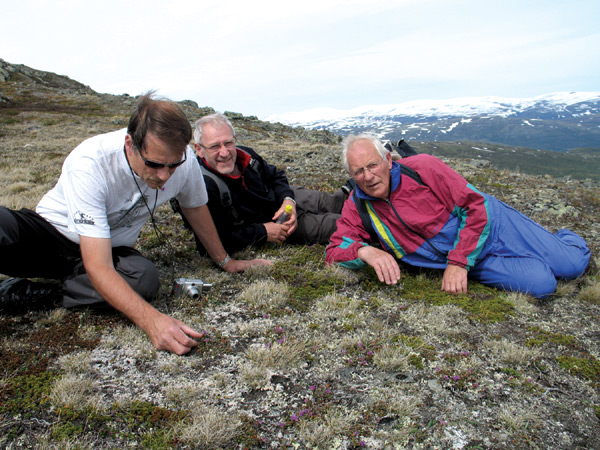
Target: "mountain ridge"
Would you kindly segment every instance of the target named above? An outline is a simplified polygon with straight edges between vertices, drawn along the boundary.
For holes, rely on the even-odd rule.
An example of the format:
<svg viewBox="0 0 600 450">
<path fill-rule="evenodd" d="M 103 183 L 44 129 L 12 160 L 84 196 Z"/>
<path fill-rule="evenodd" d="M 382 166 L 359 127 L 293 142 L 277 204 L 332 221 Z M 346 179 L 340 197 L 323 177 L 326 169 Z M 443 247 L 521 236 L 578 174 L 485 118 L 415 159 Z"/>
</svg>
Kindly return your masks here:
<svg viewBox="0 0 600 450">
<path fill-rule="evenodd" d="M 373 132 L 383 139 L 397 139 L 435 141 L 469 140 L 565 152 L 575 148 L 600 147 L 600 92 L 557 92 L 532 98 L 480 97 L 465 97 L 446 100 L 424 100 L 384 105 L 370 105 L 344 110 L 329 108 L 319 108 L 270 116 L 266 120 L 293 126 L 301 126 L 308 129 L 326 129 L 343 135 L 368 131 Z"/>
<path fill-rule="evenodd" d="M 8 63 L 0 58 L 0 137 L 4 136 L 3 126 L 23 122 L 23 132 L 28 132 L 32 125 L 26 125 L 29 112 L 52 115 L 66 114 L 65 118 L 59 119 L 50 116 L 45 120 L 49 123 L 64 121 L 69 114 L 74 114 L 72 121 L 78 122 L 85 116 L 94 124 L 102 117 L 110 117 L 111 126 L 125 126 L 136 99 L 126 94 L 118 95 L 98 93 L 86 86 L 65 76 Z M 525 146 L 476 142 L 468 136 L 461 136 L 447 142 L 423 140 L 412 138 L 410 143 L 418 152 L 427 153 L 440 157 L 466 159 L 481 164 L 537 175 L 549 175 L 556 178 L 567 177 L 584 180 L 600 181 L 600 148 L 579 148 L 564 152 L 538 150 Z M 342 136 L 327 129 L 310 129 L 259 120 L 256 116 L 245 116 L 239 113 L 224 111 L 233 123 L 240 141 L 248 144 L 265 138 L 277 140 L 285 148 L 285 142 L 321 143 L 326 147 L 322 151 L 331 153 L 328 158 L 338 159 L 332 146 L 338 146 Z M 193 123 L 198 117 L 214 112 L 210 106 L 200 107 L 194 100 L 177 101 Z M 389 138 L 408 138 L 404 135 L 393 136 Z M 309 160 L 297 163 L 303 167 Z M 89 133 L 93 133 L 93 127 L 89 127 Z M 290 161 L 295 158 L 290 155 Z"/>
</svg>

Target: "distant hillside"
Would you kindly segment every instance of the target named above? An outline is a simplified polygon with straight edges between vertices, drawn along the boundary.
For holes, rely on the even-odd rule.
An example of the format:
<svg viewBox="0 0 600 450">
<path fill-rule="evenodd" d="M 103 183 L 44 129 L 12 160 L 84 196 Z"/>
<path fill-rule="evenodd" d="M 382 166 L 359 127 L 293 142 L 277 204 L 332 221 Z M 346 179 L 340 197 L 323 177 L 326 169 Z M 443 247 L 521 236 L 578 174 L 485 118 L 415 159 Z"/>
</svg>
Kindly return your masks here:
<svg viewBox="0 0 600 450">
<path fill-rule="evenodd" d="M 4 136 L 3 127 L 12 124 L 17 125 L 25 120 L 23 112 L 38 112 L 42 114 L 62 114 L 60 119 L 49 117 L 43 118 L 43 124 L 57 124 L 67 139 L 68 129 L 62 123 L 83 124 L 88 123 L 87 127 L 89 135 L 107 130 L 105 128 L 97 129 L 100 124 L 108 124 L 113 127 L 125 127 L 136 98 L 125 95 L 99 94 L 88 87 L 68 77 L 9 63 L 0 59 L 0 137 Z M 436 141 L 432 142 L 414 139 L 409 142 L 419 151 L 445 157 L 470 159 L 501 168 L 539 175 L 549 174 L 555 177 L 569 176 L 578 179 L 591 179 L 600 182 L 600 148 L 578 148 L 566 153 L 533 150 L 525 147 L 514 147 L 498 144 L 485 144 L 464 138 L 454 142 Z M 315 130 L 259 120 L 256 116 L 246 116 L 233 112 L 226 112 L 235 125 L 240 140 L 248 144 L 255 140 L 268 138 L 280 143 L 283 148 L 285 143 L 298 140 L 303 142 L 336 145 L 342 140 L 340 130 Z M 191 100 L 179 102 L 192 122 L 201 116 L 215 111 L 210 106 L 201 107 Z M 338 162 L 339 155 L 334 150 L 329 158 Z M 403 136 L 389 133 L 385 135 L 398 139 Z M 593 116 L 598 113 L 590 113 L 583 117 Z"/>
<path fill-rule="evenodd" d="M 515 99 L 490 97 L 457 99 L 445 101 L 416 101 L 395 105 L 366 106 L 344 111 L 325 108 L 268 117 L 269 121 L 279 121 L 290 126 L 302 126 L 309 129 L 327 129 L 343 135 L 367 131 L 374 132 L 384 139 L 396 139 L 432 141 L 448 141 L 467 140 L 565 152 L 574 148 L 591 147 L 600 147 L 600 93 L 572 92 L 551 94 L 530 99 Z"/>
<path fill-rule="evenodd" d="M 12 64 L 0 59 L 0 124 L 17 122 L 19 113 L 25 111 L 33 111 L 75 114 L 82 117 L 91 119 L 109 116 L 123 116 L 112 120 L 112 125 L 125 126 L 136 99 L 126 94 L 118 95 L 98 93 L 86 86 L 65 76 L 30 68 L 23 65 Z M 308 130 L 260 121 L 254 116 L 246 116 L 233 112 L 225 112 L 235 125 L 239 137 L 252 139 L 274 135 L 280 138 L 301 139 L 308 142 L 335 143 L 340 141 L 340 137 L 328 131 Z M 208 106 L 202 107 L 192 100 L 184 100 L 179 103 L 192 122 L 202 116 L 216 111 Z M 0 127 L 0 138 L 3 131 Z"/>
<path fill-rule="evenodd" d="M 563 153 L 546 150 L 538 150 L 522 147 L 515 147 L 498 144 L 487 144 L 480 142 L 469 141 L 441 142 L 409 141 L 417 151 L 447 158 L 461 158 L 473 160 L 473 164 L 481 166 L 491 165 L 495 167 L 535 175 L 549 175 L 556 178 L 567 177 L 600 181 L 600 148 L 574 149 L 567 153 Z"/>
</svg>

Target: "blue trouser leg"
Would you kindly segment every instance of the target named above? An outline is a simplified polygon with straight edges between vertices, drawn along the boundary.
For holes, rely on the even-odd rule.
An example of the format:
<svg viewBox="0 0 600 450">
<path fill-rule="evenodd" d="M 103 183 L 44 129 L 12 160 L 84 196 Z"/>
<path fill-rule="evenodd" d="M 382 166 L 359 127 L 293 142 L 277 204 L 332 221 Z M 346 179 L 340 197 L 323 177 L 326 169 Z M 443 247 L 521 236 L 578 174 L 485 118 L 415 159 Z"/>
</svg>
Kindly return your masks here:
<svg viewBox="0 0 600 450">
<path fill-rule="evenodd" d="M 545 297 L 553 293 L 557 285 L 557 280 L 549 266 L 539 259 L 530 257 L 514 257 L 489 255 L 480 261 L 469 273 L 469 277 L 475 279 L 481 283 L 507 291 L 516 291 L 525 293 L 533 296 L 539 298 Z"/>
<path fill-rule="evenodd" d="M 565 229 L 552 233 L 521 213 L 497 200 L 490 245 L 485 253 L 471 270 L 469 276 L 483 283 L 505 289 L 525 292 L 536 297 L 543 297 L 551 294 L 556 286 L 556 279 L 573 279 L 581 275 L 589 263 L 590 251 L 584 239 L 572 231 Z"/>
</svg>

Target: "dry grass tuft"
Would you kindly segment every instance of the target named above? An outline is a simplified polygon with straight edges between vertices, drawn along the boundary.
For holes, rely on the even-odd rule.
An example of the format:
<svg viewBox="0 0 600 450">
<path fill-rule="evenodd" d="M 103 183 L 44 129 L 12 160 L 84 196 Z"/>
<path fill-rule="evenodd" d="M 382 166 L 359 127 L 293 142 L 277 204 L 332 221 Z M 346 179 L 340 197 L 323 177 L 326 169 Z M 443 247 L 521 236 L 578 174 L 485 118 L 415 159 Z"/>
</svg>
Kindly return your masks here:
<svg viewBox="0 0 600 450">
<path fill-rule="evenodd" d="M 334 325 L 348 329 L 354 329 L 364 327 L 366 319 L 363 302 L 355 298 L 349 298 L 341 294 L 333 293 L 320 298 L 315 301 L 311 313 L 311 317 L 325 325 Z"/>
<path fill-rule="evenodd" d="M 40 438 L 33 448 L 35 450 L 90 450 L 97 449 L 101 444 L 101 439 L 92 433 L 79 435 L 74 438 L 57 440 L 53 437 L 51 432 L 48 432 L 40 437 Z"/>
<path fill-rule="evenodd" d="M 306 351 L 306 344 L 295 340 L 285 340 L 282 342 L 277 342 L 267 345 L 254 345 L 247 349 L 244 355 L 245 359 L 241 361 L 239 366 L 240 376 L 243 382 L 256 389 L 263 389 L 269 384 L 272 374 L 276 371 L 290 369 L 294 367 L 298 367 L 303 361 L 303 356 Z"/>
<path fill-rule="evenodd" d="M 37 324 L 44 325 L 49 325 L 61 322 L 69 313 L 67 309 L 63 308 L 56 308 L 46 313 L 41 317 Z"/>
<path fill-rule="evenodd" d="M 191 420 L 182 422 L 176 425 L 174 429 L 175 435 L 185 444 L 192 448 L 211 449 L 234 448 L 229 446 L 239 433 L 241 421 L 238 416 L 214 407 L 205 407 L 197 410 Z"/>
<path fill-rule="evenodd" d="M 321 449 L 325 449 L 336 448 L 332 445 L 337 438 L 344 437 L 350 433 L 358 420 L 358 415 L 356 411 L 347 409 L 342 407 L 328 409 L 324 416 L 309 420 L 300 422 L 298 433 L 301 440 L 309 444 L 314 448 Z"/>
<path fill-rule="evenodd" d="M 528 315 L 531 314 L 537 310 L 537 308 L 532 297 L 522 293 L 516 292 L 510 292 L 506 294 L 506 300 L 512 304 L 516 311 L 520 312 L 519 313 Z"/>
<path fill-rule="evenodd" d="M 384 344 L 379 350 L 375 351 L 373 359 L 376 366 L 385 371 L 401 371 L 407 369 L 410 364 L 410 356 L 412 352 L 411 348 L 405 345 L 400 343 L 396 344 Z"/>
<path fill-rule="evenodd" d="M 499 359 L 503 362 L 512 365 L 526 367 L 533 363 L 540 355 L 539 349 L 527 347 L 514 343 L 504 338 L 498 341 L 487 342 L 486 346 L 497 353 Z"/>
<path fill-rule="evenodd" d="M 266 366 L 261 366 L 254 363 L 244 362 L 240 364 L 239 370 L 240 380 L 253 389 L 265 389 L 269 386 L 273 372 Z"/>
<path fill-rule="evenodd" d="M 274 369 L 283 369 L 295 367 L 303 361 L 302 357 L 306 350 L 305 344 L 297 340 L 286 340 L 281 343 L 277 342 L 267 346 L 255 345 L 249 348 L 245 353 L 247 360 L 259 367 L 266 367 Z"/>
<path fill-rule="evenodd" d="M 414 417 L 417 415 L 417 409 L 422 402 L 421 398 L 411 395 L 406 395 L 406 391 L 403 390 L 396 386 L 388 388 L 380 388 L 374 392 L 371 396 L 374 402 L 382 407 L 385 413 L 379 415 L 393 416 L 398 420 Z"/>
<path fill-rule="evenodd" d="M 589 278 L 586 285 L 582 287 L 579 293 L 577 298 L 582 301 L 594 304 L 600 304 L 600 281 L 595 279 Z"/>
<path fill-rule="evenodd" d="M 91 351 L 81 351 L 72 353 L 59 357 L 58 362 L 61 369 L 67 374 L 71 375 L 93 373 Z"/>
<path fill-rule="evenodd" d="M 289 296 L 289 288 L 287 284 L 270 280 L 260 280 L 254 282 L 240 293 L 239 299 L 252 307 L 260 310 L 269 311 L 277 310 L 287 303 Z"/>
<path fill-rule="evenodd" d="M 49 397 L 52 404 L 58 407 L 71 407 L 77 410 L 82 410 L 86 407 L 92 404 L 93 400 L 91 395 L 95 388 L 95 383 L 88 377 L 71 374 L 66 374 L 55 382 Z"/>
<path fill-rule="evenodd" d="M 336 279 L 342 281 L 344 285 L 354 285 L 359 283 L 359 278 L 355 271 L 342 267 L 343 266 L 332 264 L 334 265 L 327 265 L 322 269 L 324 274 L 327 278 L 331 278 Z"/>
<path fill-rule="evenodd" d="M 554 294 L 555 297 L 572 297 L 577 291 L 577 281 L 559 281 L 556 290 Z"/>
<path fill-rule="evenodd" d="M 514 433 L 521 433 L 536 425 L 540 421 L 538 416 L 533 408 L 524 408 L 520 405 L 503 405 L 498 412 L 498 420 Z"/>
<path fill-rule="evenodd" d="M 262 280 L 269 278 L 272 271 L 272 266 L 268 265 L 262 266 L 253 266 L 247 269 L 244 273 L 245 276 L 249 281 Z M 236 258 L 239 259 L 249 258 L 251 255 L 235 254 Z"/>
</svg>

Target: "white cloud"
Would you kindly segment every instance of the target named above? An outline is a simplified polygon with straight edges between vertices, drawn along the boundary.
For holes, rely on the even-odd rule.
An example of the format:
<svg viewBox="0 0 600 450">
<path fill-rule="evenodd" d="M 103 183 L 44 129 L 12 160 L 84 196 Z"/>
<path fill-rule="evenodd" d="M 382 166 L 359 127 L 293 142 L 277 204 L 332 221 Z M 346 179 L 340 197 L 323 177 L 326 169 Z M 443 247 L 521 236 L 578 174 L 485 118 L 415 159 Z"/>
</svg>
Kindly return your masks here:
<svg viewBox="0 0 600 450">
<path fill-rule="evenodd" d="M 260 115 L 325 106 L 344 108 L 372 103 L 396 103 L 413 99 L 476 95 L 535 96 L 554 90 L 599 90 L 600 36 L 596 30 L 600 17 L 600 4 L 595 0 L 547 1 L 431 0 L 307 0 L 301 3 L 266 0 L 205 2 L 187 0 L 159 1 L 108 0 L 98 3 L 75 0 L 22 0 L 5 9 L 0 34 L 0 59 L 70 76 L 101 92 L 137 94 L 151 88 L 177 99 L 190 98 L 202 105 Z"/>
</svg>

